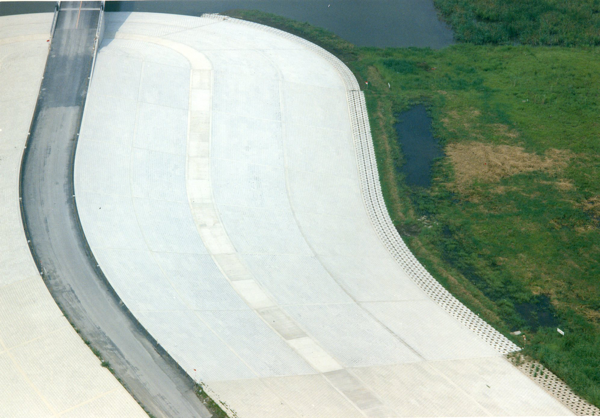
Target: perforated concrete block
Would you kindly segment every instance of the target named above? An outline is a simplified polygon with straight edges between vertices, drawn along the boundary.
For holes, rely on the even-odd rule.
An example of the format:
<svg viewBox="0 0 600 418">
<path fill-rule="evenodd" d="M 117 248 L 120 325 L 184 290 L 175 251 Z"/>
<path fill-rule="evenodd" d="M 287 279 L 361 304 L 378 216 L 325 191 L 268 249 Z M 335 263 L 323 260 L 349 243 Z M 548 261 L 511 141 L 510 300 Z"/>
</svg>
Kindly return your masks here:
<svg viewBox="0 0 600 418">
<path fill-rule="evenodd" d="M 502 357 L 489 357 L 458 360 L 431 362 L 431 366 L 451 380 L 480 404 L 493 416 L 558 415 L 572 415 L 570 411 L 557 400 L 542 390 L 531 380 L 514 367 L 508 367 L 508 361 Z"/>
</svg>

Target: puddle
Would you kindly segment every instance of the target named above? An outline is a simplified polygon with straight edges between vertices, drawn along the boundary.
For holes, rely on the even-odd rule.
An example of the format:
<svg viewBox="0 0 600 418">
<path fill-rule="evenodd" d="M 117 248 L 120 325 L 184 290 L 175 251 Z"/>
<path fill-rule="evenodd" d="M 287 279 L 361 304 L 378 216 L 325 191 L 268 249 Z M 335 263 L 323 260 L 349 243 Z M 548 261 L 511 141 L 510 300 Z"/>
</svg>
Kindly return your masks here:
<svg viewBox="0 0 600 418">
<path fill-rule="evenodd" d="M 558 327 L 559 322 L 556 316 L 554 307 L 552 306 L 549 297 L 542 294 L 534 297 L 531 303 L 515 304 L 515 308 L 521 317 L 526 321 L 528 326 L 535 332 L 540 327 Z"/>
<path fill-rule="evenodd" d="M 439 146 L 439 141 L 431 134 L 431 120 L 424 105 L 417 105 L 411 109 L 398 115 L 397 117 L 399 122 L 395 125 L 399 143 L 406 162 L 401 168 L 406 177 L 406 182 L 411 186 L 416 186 L 425 188 L 429 188 L 431 184 L 431 172 L 433 160 L 444 155 Z"/>
</svg>

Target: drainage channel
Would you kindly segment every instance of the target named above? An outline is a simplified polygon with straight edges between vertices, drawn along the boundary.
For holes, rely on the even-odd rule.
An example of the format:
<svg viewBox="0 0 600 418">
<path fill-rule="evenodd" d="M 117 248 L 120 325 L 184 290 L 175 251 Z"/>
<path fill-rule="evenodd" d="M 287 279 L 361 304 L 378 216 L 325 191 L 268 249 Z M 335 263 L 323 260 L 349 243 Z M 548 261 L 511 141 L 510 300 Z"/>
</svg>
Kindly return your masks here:
<svg viewBox="0 0 600 418">
<path fill-rule="evenodd" d="M 85 238 L 78 216 L 74 192 L 73 173 L 75 152 L 88 88 L 101 32 L 103 1 L 68 2 L 63 1 L 55 15 L 52 42 L 21 168 L 20 191 L 23 222 L 33 257 L 53 297 L 83 338 L 98 352 L 137 401 L 153 416 L 194 417 L 211 417 L 210 413 L 194 393 L 194 382 L 146 331 L 121 302 L 98 266 Z"/>
</svg>

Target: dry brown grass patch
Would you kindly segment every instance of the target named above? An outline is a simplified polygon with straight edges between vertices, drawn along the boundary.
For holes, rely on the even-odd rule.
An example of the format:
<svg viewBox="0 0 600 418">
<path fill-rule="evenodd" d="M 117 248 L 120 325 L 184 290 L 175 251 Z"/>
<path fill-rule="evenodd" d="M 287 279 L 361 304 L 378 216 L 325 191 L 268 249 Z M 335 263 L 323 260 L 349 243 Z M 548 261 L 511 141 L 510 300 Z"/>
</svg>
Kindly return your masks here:
<svg viewBox="0 0 600 418">
<path fill-rule="evenodd" d="M 456 187 L 459 191 L 463 191 L 475 181 L 496 182 L 503 178 L 522 173 L 540 170 L 551 172 L 564 168 L 570 158 L 570 153 L 558 150 L 549 150 L 543 157 L 536 154 L 525 152 L 522 147 L 503 145 L 492 145 L 479 142 L 468 142 L 447 145 L 446 152 L 454 166 Z"/>
<path fill-rule="evenodd" d="M 595 196 L 583 202 L 583 209 L 592 213 L 597 216 L 600 216 L 600 196 Z"/>
<path fill-rule="evenodd" d="M 497 123 L 499 124 L 492 124 L 491 126 L 497 136 L 502 137 L 507 137 L 513 139 L 517 138 L 519 135 L 517 131 L 513 130 L 510 129 L 507 125 Z"/>
</svg>

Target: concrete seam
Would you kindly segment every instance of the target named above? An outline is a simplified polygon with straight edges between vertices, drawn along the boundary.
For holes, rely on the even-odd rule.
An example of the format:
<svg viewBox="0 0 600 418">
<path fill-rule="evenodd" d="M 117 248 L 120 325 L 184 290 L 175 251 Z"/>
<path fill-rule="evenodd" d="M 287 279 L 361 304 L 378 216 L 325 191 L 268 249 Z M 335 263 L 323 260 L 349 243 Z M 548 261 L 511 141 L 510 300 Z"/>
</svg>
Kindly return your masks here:
<svg viewBox="0 0 600 418">
<path fill-rule="evenodd" d="M 29 378 L 25 372 L 22 369 L 12 354 L 10 349 L 7 348 L 2 340 L 0 340 L 0 344 L 4 349 L 4 351 L 10 359 L 13 364 L 23 378 L 27 383 L 36 393 L 45 405 L 51 412 L 53 416 L 57 416 L 57 412 L 55 410 L 50 404 L 48 400 L 43 395 L 37 387 Z"/>
</svg>

